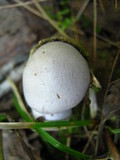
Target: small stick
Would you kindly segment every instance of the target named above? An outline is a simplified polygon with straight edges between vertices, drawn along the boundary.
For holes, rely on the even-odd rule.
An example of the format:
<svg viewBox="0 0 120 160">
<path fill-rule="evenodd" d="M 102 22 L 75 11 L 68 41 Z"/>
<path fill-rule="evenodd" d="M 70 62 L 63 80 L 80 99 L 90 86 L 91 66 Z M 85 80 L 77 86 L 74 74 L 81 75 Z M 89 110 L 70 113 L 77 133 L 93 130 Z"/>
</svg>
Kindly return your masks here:
<svg viewBox="0 0 120 160">
<path fill-rule="evenodd" d="M 120 160 L 120 155 L 119 157 L 118 151 L 111 138 L 107 130 L 106 132 L 106 136 L 107 144 L 109 148 L 111 156 L 114 160 Z"/>
<path fill-rule="evenodd" d="M 120 53 L 120 48 L 117 53 L 113 63 L 111 72 L 109 77 L 108 84 L 104 98 L 104 102 L 105 100 L 105 99 L 107 95 L 109 85 L 112 79 L 113 74 L 115 70 L 115 67 L 119 57 Z"/>
<path fill-rule="evenodd" d="M 15 8 L 18 7 L 32 4 L 34 2 L 29 1 L 27 2 L 22 2 L 19 4 L 12 4 L 8 5 L 0 6 L 0 10 L 3 9 Z M 43 2 L 47 0 L 45 0 L 36 0 L 39 2 Z"/>
<path fill-rule="evenodd" d="M 93 26 L 94 24 L 93 35 L 95 37 L 93 37 L 94 51 L 94 66 L 96 61 L 97 55 L 96 56 L 97 45 L 96 33 L 97 21 L 97 4 L 96 0 L 93 1 L 94 15 L 94 19 Z"/>
</svg>

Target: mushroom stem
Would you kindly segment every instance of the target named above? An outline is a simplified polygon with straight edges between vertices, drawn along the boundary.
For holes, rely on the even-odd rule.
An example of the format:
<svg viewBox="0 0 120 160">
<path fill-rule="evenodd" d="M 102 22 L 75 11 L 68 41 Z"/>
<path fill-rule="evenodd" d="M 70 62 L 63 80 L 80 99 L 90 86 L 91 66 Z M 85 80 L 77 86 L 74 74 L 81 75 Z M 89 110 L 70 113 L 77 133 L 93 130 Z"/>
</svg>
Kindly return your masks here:
<svg viewBox="0 0 120 160">
<path fill-rule="evenodd" d="M 51 121 L 64 120 L 69 119 L 71 115 L 72 111 L 71 109 L 58 113 L 51 114 L 41 113 L 40 113 L 34 110 L 31 110 L 33 115 L 36 119 L 40 117 L 42 117 L 47 121 Z"/>
</svg>

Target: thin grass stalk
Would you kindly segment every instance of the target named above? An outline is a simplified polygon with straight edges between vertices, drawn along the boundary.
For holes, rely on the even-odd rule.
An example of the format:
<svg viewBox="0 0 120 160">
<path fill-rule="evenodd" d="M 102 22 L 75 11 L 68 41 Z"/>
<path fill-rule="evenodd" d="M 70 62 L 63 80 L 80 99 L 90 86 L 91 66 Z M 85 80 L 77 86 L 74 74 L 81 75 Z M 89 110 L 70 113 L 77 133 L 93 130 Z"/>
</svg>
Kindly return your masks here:
<svg viewBox="0 0 120 160">
<path fill-rule="evenodd" d="M 2 139 L 2 131 L 0 131 L 0 160 L 4 160 L 3 150 Z"/>
<path fill-rule="evenodd" d="M 40 3 L 37 2 L 37 0 L 32 0 L 34 3 L 36 7 L 43 17 L 56 29 L 59 33 L 65 37 L 69 38 L 69 37 L 65 32 L 61 30 L 55 22 L 56 21 L 54 21 L 50 18 L 49 17 L 46 13 L 45 11 L 40 4 Z"/>
<path fill-rule="evenodd" d="M 25 5 L 23 5 L 24 8 L 35 15 L 39 17 L 44 19 L 45 18 L 41 16 L 43 15 L 39 15 L 41 14 L 35 9 L 29 6 Z M 14 0 L 17 4 L 21 4 L 22 2 L 19 0 Z"/>
<path fill-rule="evenodd" d="M 19 4 L 13 4 L 0 6 L 0 9 L 7 9 L 19 7 L 29 5 L 34 3 L 30 1 L 26 2 L 22 2 Z M 37 0 L 37 2 L 42 2 L 47 0 Z"/>
<path fill-rule="evenodd" d="M 72 23 L 72 25 L 76 23 L 79 19 L 86 9 L 90 1 L 91 0 L 86 0 L 83 5 L 80 9 Z"/>
<path fill-rule="evenodd" d="M 118 4 L 117 6 L 117 0 L 114 0 L 115 4 L 115 12 L 117 12 L 117 8 Z"/>
<path fill-rule="evenodd" d="M 21 98 L 21 96 L 20 96 L 17 88 L 11 79 L 8 77 L 8 80 L 11 86 L 14 91 L 15 94 L 16 92 L 16 96 L 19 103 L 22 109 L 28 116 L 28 117 L 32 119 L 32 118 L 28 112 Z"/>
<path fill-rule="evenodd" d="M 32 13 L 39 17 L 48 21 L 61 35 L 67 38 L 70 38 L 67 34 L 58 27 L 55 21 L 54 21 L 50 18 L 48 16 L 44 10 L 41 6 L 37 1 L 33 1 L 37 8 L 38 9 L 39 7 L 39 11 L 35 9 L 31 8 L 33 7 L 27 6 L 23 6 L 23 7 Z M 17 3 L 19 4 L 22 2 L 19 0 L 13 0 Z"/>
<path fill-rule="evenodd" d="M 102 0 L 99 0 L 99 2 L 102 13 L 105 13 L 105 10 Z"/>
<path fill-rule="evenodd" d="M 41 128 L 43 126 L 34 126 L 33 129 L 37 132 L 38 132 L 40 136 L 41 136 L 43 140 L 51 144 L 51 145 L 59 150 L 60 150 L 71 155 L 75 157 L 81 158 L 83 160 L 93 160 L 93 157 L 91 156 L 87 156 L 89 155 L 84 154 L 73 149 L 68 147 L 65 145 L 61 143 L 53 137 L 48 133 Z M 19 113 L 23 119 L 27 121 L 27 122 L 31 122 L 34 120 L 30 118 L 29 117 L 26 113 L 23 114 L 24 111 L 22 109 L 20 105 L 19 104 L 16 108 L 16 110 L 19 106 Z M 16 97 L 16 93 L 14 93 L 15 95 Z M 75 125 L 74 123 L 71 124 Z M 42 123 L 43 125 L 45 124 L 43 123 Z M 13 84 L 15 85 L 14 82 Z M 18 101 L 17 103 L 19 103 Z"/>
<path fill-rule="evenodd" d="M 57 130 L 62 129 L 68 129 L 72 127 L 72 128 L 75 127 L 80 127 L 92 124 L 94 123 L 91 121 L 82 121 L 84 122 L 80 121 L 57 121 L 55 122 L 0 122 L 0 129 L 30 129 L 34 128 L 32 129 L 36 128 L 36 127 L 45 129 L 45 130 L 49 128 L 52 130 L 54 128 L 59 129 Z"/>
<path fill-rule="evenodd" d="M 94 16 L 94 19 L 93 24 L 94 28 L 93 26 L 93 44 L 94 48 L 93 53 L 94 51 L 94 57 L 93 55 L 94 59 L 94 67 L 95 67 L 97 55 L 96 53 L 97 47 L 97 41 L 96 34 L 97 20 L 97 4 L 96 0 L 93 0 Z"/>
</svg>

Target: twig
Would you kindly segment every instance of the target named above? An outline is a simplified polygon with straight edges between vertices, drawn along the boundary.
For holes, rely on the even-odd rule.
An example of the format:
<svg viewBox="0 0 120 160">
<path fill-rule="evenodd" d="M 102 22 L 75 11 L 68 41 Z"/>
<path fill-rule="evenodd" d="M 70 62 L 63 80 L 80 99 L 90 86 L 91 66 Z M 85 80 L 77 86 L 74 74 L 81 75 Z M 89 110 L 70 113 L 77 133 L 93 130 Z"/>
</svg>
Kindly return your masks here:
<svg viewBox="0 0 120 160">
<path fill-rule="evenodd" d="M 13 4 L 2 6 L 0 6 L 0 9 L 5 9 L 14 8 L 27 5 L 33 4 L 33 2 L 29 1 L 27 2 L 22 2 L 19 4 Z M 47 0 L 37 0 L 37 2 L 42 2 Z"/>
<path fill-rule="evenodd" d="M 106 136 L 107 144 L 109 148 L 111 156 L 111 158 L 112 156 L 114 160 L 120 160 L 120 155 L 119 157 L 118 151 L 111 138 L 108 132 L 106 130 Z"/>
<path fill-rule="evenodd" d="M 11 78 L 8 77 L 8 81 L 10 85 L 10 86 L 14 92 L 16 96 L 18 102 L 21 107 L 22 110 L 26 113 L 28 117 L 32 119 L 32 117 L 27 110 L 25 105 L 22 99 L 16 86 L 14 82 Z"/>
<path fill-rule="evenodd" d="M 47 131 L 55 131 L 64 130 L 69 128 L 73 128 L 77 126 L 73 126 L 67 127 L 66 126 L 60 127 L 53 127 L 55 126 L 51 127 L 41 127 L 41 124 L 40 123 L 42 122 L 0 122 L 0 129 L 4 130 L 13 129 L 34 129 L 34 126 L 38 124 L 38 127 L 40 127 L 44 130 Z"/>
<path fill-rule="evenodd" d="M 115 68 L 116 64 L 120 54 L 120 48 L 117 53 L 113 63 L 111 72 L 109 77 L 108 84 L 109 85 L 110 81 L 111 83 L 112 78 Z"/>
<path fill-rule="evenodd" d="M 90 143 L 91 143 L 92 139 L 95 134 L 94 131 L 97 129 L 95 128 L 91 135 L 89 137 L 88 141 L 83 150 L 82 153 L 85 153 L 87 149 L 88 148 Z M 95 146 L 95 145 L 94 144 L 94 146 Z"/>
<path fill-rule="evenodd" d="M 115 11 L 117 11 L 117 0 L 115 0 Z"/>
<path fill-rule="evenodd" d="M 42 15 L 46 20 L 50 21 L 49 17 L 48 16 L 42 7 L 37 1 L 38 0 L 32 0 L 37 9 Z"/>
<path fill-rule="evenodd" d="M 70 37 L 63 31 L 59 28 L 55 21 L 50 18 L 49 17 L 44 10 L 40 4 L 35 0 L 33 1 L 37 8 L 38 10 L 39 8 L 39 11 L 35 9 L 31 8 L 33 7 L 27 6 L 23 6 L 23 7 L 32 13 L 39 17 L 48 21 L 61 35 L 68 38 Z M 18 4 L 22 2 L 19 0 L 13 0 L 18 3 Z"/>
<path fill-rule="evenodd" d="M 0 131 L 0 160 L 4 160 L 3 150 L 2 143 L 2 131 Z"/>
<path fill-rule="evenodd" d="M 120 42 L 113 42 L 110 40 L 103 37 L 99 35 L 97 35 L 98 38 L 109 44 L 118 48 L 120 48 Z"/>
<path fill-rule="evenodd" d="M 59 33 L 65 37 L 69 38 L 65 32 L 61 30 L 55 22 L 56 21 L 54 21 L 50 18 L 49 17 L 46 13 L 42 7 L 36 0 L 31 0 L 33 1 L 35 5 L 38 10 L 47 21 L 56 29 Z"/>
<path fill-rule="evenodd" d="M 101 139 L 102 134 L 104 127 L 106 121 L 115 113 L 119 111 L 120 111 L 120 108 L 117 108 L 115 109 L 106 115 L 108 116 L 104 117 L 106 118 L 102 117 L 101 120 L 98 130 L 98 134 L 96 144 L 95 150 L 95 154 L 96 156 L 99 148 L 99 143 L 103 142 Z"/>
<path fill-rule="evenodd" d="M 36 160 L 32 152 L 30 147 L 28 147 L 26 143 L 25 143 L 23 138 L 19 130 L 16 130 L 16 133 L 17 137 L 21 144 L 23 149 L 24 149 L 24 151 L 29 159 L 30 160 Z"/>
<path fill-rule="evenodd" d="M 113 74 L 115 69 L 115 65 L 116 65 L 118 58 L 120 54 L 120 49 L 119 49 L 114 60 L 113 64 L 110 75 L 108 80 L 108 84 L 104 97 L 104 99 L 103 106 L 107 95 L 109 85 L 112 79 Z"/>
<path fill-rule="evenodd" d="M 88 5 L 90 1 L 91 0 L 86 0 L 83 5 L 80 9 L 77 15 L 76 16 L 76 17 L 73 22 L 72 25 L 76 23 L 84 12 Z"/>
<path fill-rule="evenodd" d="M 93 3 L 94 12 L 94 16 L 93 27 L 94 25 L 93 32 L 93 38 L 94 52 L 94 67 L 95 65 L 96 60 L 97 54 L 96 56 L 97 44 L 96 33 L 97 19 L 97 5 L 96 0 L 94 0 Z"/>
<path fill-rule="evenodd" d="M 44 16 L 43 18 L 41 14 L 40 16 L 40 13 L 35 9 L 29 6 L 25 5 L 22 6 L 30 12 L 34 14 L 39 17 L 44 19 Z M 17 3 L 20 4 L 23 3 L 19 0 L 13 0 Z"/>
<path fill-rule="evenodd" d="M 102 12 L 105 13 L 105 11 L 102 0 L 99 0 L 99 2 Z"/>
<path fill-rule="evenodd" d="M 71 136 L 68 136 L 67 139 L 66 146 L 69 147 L 71 146 Z M 69 160 L 69 155 L 67 153 L 65 157 L 67 157 L 64 159 Z"/>
<path fill-rule="evenodd" d="M 27 129 L 31 128 L 32 125 L 36 123 L 37 122 L 0 122 L 0 129 Z"/>
</svg>

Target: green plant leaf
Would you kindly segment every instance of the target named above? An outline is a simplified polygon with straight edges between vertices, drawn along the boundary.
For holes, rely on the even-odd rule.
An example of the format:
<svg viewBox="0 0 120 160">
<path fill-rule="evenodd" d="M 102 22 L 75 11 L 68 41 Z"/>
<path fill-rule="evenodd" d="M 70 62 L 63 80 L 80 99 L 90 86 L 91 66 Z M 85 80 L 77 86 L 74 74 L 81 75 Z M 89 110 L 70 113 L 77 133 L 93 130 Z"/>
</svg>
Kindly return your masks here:
<svg viewBox="0 0 120 160">
<path fill-rule="evenodd" d="M 90 125 L 94 123 L 94 121 L 53 121 L 49 122 L 45 122 L 39 123 L 41 122 L 37 122 L 32 126 L 35 127 L 79 127 L 86 126 Z"/>
<path fill-rule="evenodd" d="M 65 129 L 69 129 L 73 127 L 77 127 L 84 126 L 88 124 L 90 123 L 84 124 L 85 123 L 81 124 L 81 120 L 78 124 L 79 125 L 74 126 L 73 123 L 71 126 L 71 122 L 68 122 L 67 124 L 62 121 L 60 123 L 56 122 L 53 123 L 52 121 L 50 122 L 37 122 L 31 121 L 30 123 L 30 120 L 26 118 L 26 114 L 25 116 L 25 119 L 29 121 L 25 122 L 0 122 L 0 129 L 28 129 L 32 128 L 30 129 L 42 128 L 46 130 L 51 130 L 49 129 L 50 127 L 52 131 L 53 130 L 57 128 L 59 131 L 59 129 L 63 130 Z M 22 111 L 21 114 L 23 114 Z M 74 122 L 75 124 L 75 121 Z"/>
<path fill-rule="evenodd" d="M 109 127 L 106 128 L 112 133 L 115 134 L 120 134 L 120 129 L 113 129 Z"/>
<path fill-rule="evenodd" d="M 25 112 L 21 107 L 18 101 L 15 93 L 14 94 L 14 102 L 16 109 L 20 115 L 24 120 L 28 122 L 32 122 L 33 121 L 32 117 L 31 119 L 29 115 L 28 117 L 28 113 Z"/>
<path fill-rule="evenodd" d="M 71 155 L 75 157 L 80 158 L 83 160 L 92 160 L 93 159 L 92 156 L 89 156 L 75 150 L 71 148 L 64 145 L 58 141 L 53 137 L 45 131 L 44 130 L 40 128 L 36 128 L 35 130 L 39 133 L 42 138 L 53 146 L 61 151 L 62 151 Z"/>
<path fill-rule="evenodd" d="M 18 90 L 15 84 L 12 79 L 11 80 L 8 76 L 8 80 L 13 91 L 15 96 L 14 100 L 15 104 L 18 100 L 18 104 L 17 102 L 18 105 L 15 105 L 17 110 L 19 111 L 17 112 L 22 112 L 25 116 L 26 114 L 26 119 L 28 116 L 30 121 L 32 121 L 30 119 L 32 119 L 31 115 L 30 115 L 25 106 L 20 95 Z"/>
<path fill-rule="evenodd" d="M 0 117 L 0 122 L 6 119 L 7 119 L 7 118 L 6 114 L 1 114 Z"/>
<path fill-rule="evenodd" d="M 35 131 L 39 133 L 39 134 L 43 139 L 45 141 L 51 144 L 51 145 L 59 150 L 72 155 L 72 156 L 80 158 L 83 160 L 92 160 L 92 156 L 89 156 L 80 152 L 77 151 L 61 143 L 53 137 L 48 133 L 38 126 L 34 127 L 36 126 L 33 127 Z M 17 88 L 14 83 L 15 82 L 10 83 L 12 84 L 13 87 L 14 85 L 13 89 L 15 96 L 14 100 L 15 104 L 17 110 L 21 116 L 25 121 L 32 122 L 33 120 L 29 115 L 27 111 L 26 113 L 26 110 L 21 109 L 21 107 L 19 103 L 20 102 L 22 102 L 23 106 L 25 106 L 19 93 L 19 92 L 15 92 L 14 88 L 16 88 L 17 90 Z M 20 100 L 21 101 L 18 101 L 17 96 L 18 96 Z M 59 125 L 62 125 L 60 124 L 62 123 L 58 122 Z M 65 125 L 68 125 L 67 122 L 63 122 L 67 124 Z M 74 125 L 78 123 L 76 121 L 76 123 Z M 71 121 L 70 123 L 72 124 Z M 15 94 L 17 93 L 17 95 Z"/>
</svg>

